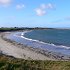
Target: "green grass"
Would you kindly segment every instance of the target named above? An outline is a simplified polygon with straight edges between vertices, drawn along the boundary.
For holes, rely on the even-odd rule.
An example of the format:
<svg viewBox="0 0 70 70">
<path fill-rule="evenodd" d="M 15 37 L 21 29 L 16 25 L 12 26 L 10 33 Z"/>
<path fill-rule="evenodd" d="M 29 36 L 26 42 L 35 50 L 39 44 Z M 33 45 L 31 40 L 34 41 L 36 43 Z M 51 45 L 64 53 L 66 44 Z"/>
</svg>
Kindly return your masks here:
<svg viewBox="0 0 70 70">
<path fill-rule="evenodd" d="M 0 58 L 0 70 L 70 70 L 70 61 L 52 61 L 44 60 L 46 61 L 34 60 L 30 60 L 18 59 L 10 57 L 3 55 L 1 55 Z"/>
</svg>

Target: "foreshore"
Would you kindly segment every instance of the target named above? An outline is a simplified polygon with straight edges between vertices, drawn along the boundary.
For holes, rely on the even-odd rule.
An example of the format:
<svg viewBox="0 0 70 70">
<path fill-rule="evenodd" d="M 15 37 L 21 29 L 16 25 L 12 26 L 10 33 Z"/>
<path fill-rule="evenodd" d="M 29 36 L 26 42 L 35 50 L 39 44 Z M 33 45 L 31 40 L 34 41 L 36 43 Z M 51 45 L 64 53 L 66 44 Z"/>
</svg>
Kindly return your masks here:
<svg viewBox="0 0 70 70">
<path fill-rule="evenodd" d="M 7 39 L 3 36 L 8 35 L 12 32 L 4 32 L 2 33 L 1 31 L 0 36 L 0 51 L 1 53 L 6 55 L 16 57 L 14 58 L 19 58 L 29 60 L 52 60 L 56 61 L 61 60 L 70 60 L 70 57 L 59 54 L 54 53 L 47 51 L 49 50 L 45 51 L 38 48 L 33 48 L 29 46 L 30 47 L 25 47 L 27 46 L 19 43 L 14 42 L 16 41 L 12 41 L 8 39 Z"/>
</svg>

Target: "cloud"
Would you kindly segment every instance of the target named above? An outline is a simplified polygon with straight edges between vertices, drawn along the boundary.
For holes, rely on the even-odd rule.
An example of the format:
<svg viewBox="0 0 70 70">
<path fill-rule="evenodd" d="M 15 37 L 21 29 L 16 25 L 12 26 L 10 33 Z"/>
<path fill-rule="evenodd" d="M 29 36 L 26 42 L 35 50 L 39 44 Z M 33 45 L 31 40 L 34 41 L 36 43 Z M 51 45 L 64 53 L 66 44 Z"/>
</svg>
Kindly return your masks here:
<svg viewBox="0 0 70 70">
<path fill-rule="evenodd" d="M 0 5 L 6 6 L 10 4 L 11 2 L 11 0 L 0 0 Z"/>
<path fill-rule="evenodd" d="M 54 5 L 50 3 L 46 4 L 41 4 L 40 7 L 42 9 L 53 9 L 54 7 Z"/>
<path fill-rule="evenodd" d="M 38 16 L 42 16 L 46 14 L 46 11 L 39 8 L 35 10 Z"/>
<path fill-rule="evenodd" d="M 42 9 L 46 9 L 46 4 L 41 4 L 40 7 Z"/>
<path fill-rule="evenodd" d="M 48 9 L 53 9 L 54 7 L 54 5 L 50 3 L 46 4 L 42 4 L 38 7 L 40 8 L 35 9 L 35 11 L 38 16 L 42 16 L 46 14 Z"/>
<path fill-rule="evenodd" d="M 26 6 L 23 4 L 18 4 L 17 6 L 16 4 L 16 9 L 19 9 L 17 10 L 24 8 Z"/>
<path fill-rule="evenodd" d="M 51 9 L 55 8 L 54 7 L 54 5 L 50 3 L 46 5 L 46 8 Z"/>
</svg>

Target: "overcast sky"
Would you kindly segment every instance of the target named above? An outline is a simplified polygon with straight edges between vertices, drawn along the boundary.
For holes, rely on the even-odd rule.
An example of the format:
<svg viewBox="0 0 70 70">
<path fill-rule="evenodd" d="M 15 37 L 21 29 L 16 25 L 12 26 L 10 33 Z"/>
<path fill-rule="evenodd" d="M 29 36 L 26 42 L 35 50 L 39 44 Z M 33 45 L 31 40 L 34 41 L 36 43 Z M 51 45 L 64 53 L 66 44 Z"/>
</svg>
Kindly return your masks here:
<svg viewBox="0 0 70 70">
<path fill-rule="evenodd" d="M 14 26 L 19 27 L 70 27 L 70 0 L 0 0 L 0 27 L 16 27 Z"/>
</svg>

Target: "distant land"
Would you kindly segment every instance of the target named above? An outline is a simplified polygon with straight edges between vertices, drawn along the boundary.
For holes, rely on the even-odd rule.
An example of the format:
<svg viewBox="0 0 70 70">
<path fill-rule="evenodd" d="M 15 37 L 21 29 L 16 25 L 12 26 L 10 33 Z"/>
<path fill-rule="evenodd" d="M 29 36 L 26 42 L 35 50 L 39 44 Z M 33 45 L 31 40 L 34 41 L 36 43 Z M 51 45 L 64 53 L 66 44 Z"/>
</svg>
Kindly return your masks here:
<svg viewBox="0 0 70 70">
<path fill-rule="evenodd" d="M 26 30 L 32 30 L 45 29 L 70 29 L 70 28 L 51 28 L 45 27 L 47 28 L 41 27 L 1 27 L 0 30 L 0 32 L 9 31 L 13 31 Z"/>
</svg>

